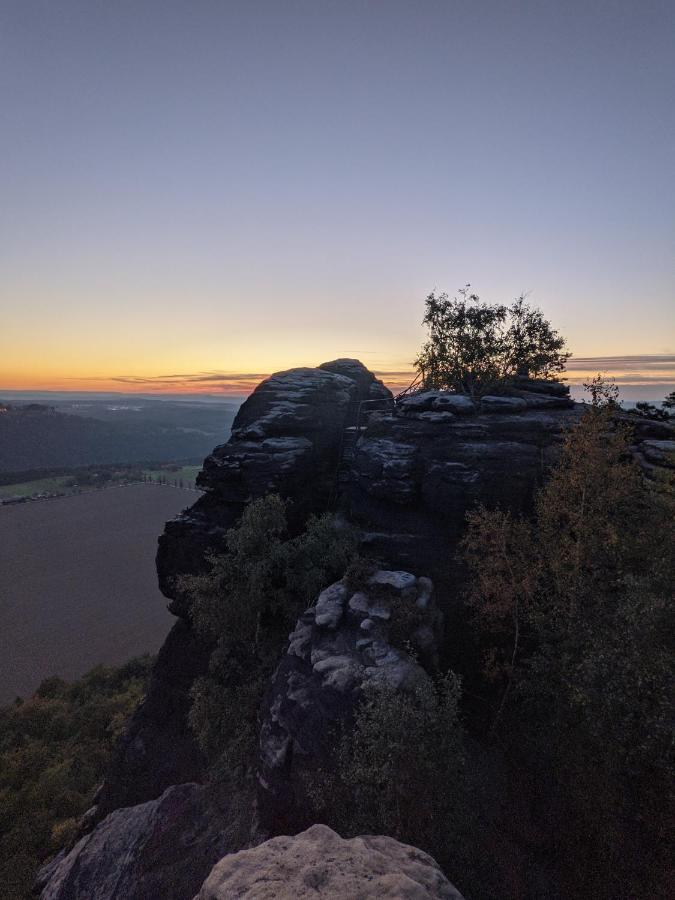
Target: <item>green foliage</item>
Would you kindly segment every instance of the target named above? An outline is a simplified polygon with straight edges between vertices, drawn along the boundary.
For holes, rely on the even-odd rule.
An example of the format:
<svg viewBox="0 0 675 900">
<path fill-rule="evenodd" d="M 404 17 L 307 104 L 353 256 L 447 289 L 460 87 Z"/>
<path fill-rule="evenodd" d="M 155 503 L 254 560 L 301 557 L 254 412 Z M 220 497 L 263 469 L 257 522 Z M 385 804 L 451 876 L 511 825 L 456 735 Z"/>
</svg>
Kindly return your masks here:
<svg viewBox="0 0 675 900">
<path fill-rule="evenodd" d="M 143 694 L 152 662 L 149 657 L 142 657 L 116 669 L 97 667 L 77 681 L 69 684 L 56 677 L 45 680 L 32 698 L 0 709 L 0 882 L 5 900 L 22 900 L 31 896 L 31 888 L 39 864 L 71 841 L 75 835 L 78 820 L 91 804 L 94 792 L 103 775 L 113 746 Z"/>
<path fill-rule="evenodd" d="M 229 767 L 247 764 L 256 732 L 257 713 L 265 682 L 278 658 L 285 640 L 299 613 L 313 602 L 321 589 L 341 576 L 356 554 L 356 541 L 352 530 L 337 525 L 330 515 L 311 518 L 304 532 L 297 537 L 288 537 L 284 502 L 275 494 L 249 503 L 239 524 L 228 532 L 225 542 L 227 552 L 211 557 L 211 569 L 207 574 L 182 578 L 181 589 L 190 595 L 194 628 L 215 645 L 209 664 L 209 674 L 194 684 L 191 723 L 204 750 L 214 761 L 219 758 Z"/>
<path fill-rule="evenodd" d="M 670 417 L 667 409 L 660 409 L 653 405 L 647 402 L 642 401 L 636 403 L 634 410 L 630 411 L 635 415 L 644 418 L 660 421 L 667 421 Z M 665 406 L 665 401 L 663 405 Z"/>
<path fill-rule="evenodd" d="M 464 765 L 463 731 L 459 721 L 458 706 L 461 691 L 459 679 L 451 674 L 435 685 L 425 678 L 410 694 L 386 686 L 371 687 L 357 712 L 353 731 L 342 740 L 340 763 L 340 778 L 351 799 L 348 827 L 351 833 L 379 833 L 390 834 L 400 840 L 437 848 L 447 840 L 447 828 L 461 791 Z"/>
<path fill-rule="evenodd" d="M 387 601 L 391 614 L 389 623 L 388 638 L 390 645 L 405 650 L 410 653 L 412 650 L 411 637 L 420 626 L 424 625 L 427 621 L 424 610 L 420 609 L 417 605 L 400 596 L 388 597 Z M 373 592 L 371 587 L 370 594 L 376 596 L 378 592 Z"/>
<path fill-rule="evenodd" d="M 421 679 L 412 691 L 405 692 L 380 683 L 368 686 L 352 725 L 337 736 L 335 767 L 306 775 L 307 802 L 315 821 L 324 821 L 345 837 L 367 834 L 386 834 L 432 854 L 453 881 L 468 889 L 466 897 L 497 896 L 499 890 L 481 847 L 481 817 L 485 812 L 484 786 L 477 767 L 468 763 L 466 735 L 459 716 L 461 681 L 452 671 L 435 682 L 428 678 Z"/>
<path fill-rule="evenodd" d="M 344 579 L 347 590 L 351 593 L 357 592 L 363 590 L 367 587 L 369 579 L 378 567 L 374 560 L 359 556 L 352 561 L 347 568 L 344 574 Z"/>
<path fill-rule="evenodd" d="M 458 292 L 459 296 L 451 299 L 445 293 L 438 295 L 432 292 L 426 299 L 426 312 L 422 323 L 428 327 L 429 336 L 414 364 L 426 389 L 449 389 L 475 397 L 500 389 L 510 379 L 519 374 L 551 379 L 564 370 L 569 353 L 564 351 L 565 341 L 551 326 L 540 310 L 530 307 L 522 295 L 509 306 L 483 303 L 476 294 L 470 293 L 468 285 Z"/>
<path fill-rule="evenodd" d="M 564 882 L 565 896 L 660 896 L 665 887 L 661 827 L 668 818 L 669 755 L 673 746 L 671 684 L 673 654 L 666 637 L 675 630 L 669 601 L 675 566 L 672 495 L 649 488 L 629 453 L 630 433 L 613 421 L 616 396 L 596 380 L 593 404 L 566 438 L 559 466 L 538 496 L 534 523 L 514 520 L 502 511 L 477 510 L 470 518 L 465 548 L 473 579 L 470 597 L 481 630 L 489 637 L 503 684 L 499 728 L 500 739 L 510 743 L 518 766 L 544 768 L 551 786 L 547 801 L 556 831 L 549 835 Z"/>
<path fill-rule="evenodd" d="M 352 729 L 346 729 L 339 740 L 335 773 L 320 772 L 309 791 L 318 819 L 329 821 L 345 835 L 368 833 L 387 834 L 432 851 L 447 843 L 448 823 L 457 819 L 457 807 L 464 802 L 464 733 L 459 718 L 458 707 L 461 691 L 459 678 L 451 673 L 434 684 L 429 678 L 422 679 L 411 692 L 403 692 L 385 684 L 370 684 L 357 710 Z"/>
</svg>

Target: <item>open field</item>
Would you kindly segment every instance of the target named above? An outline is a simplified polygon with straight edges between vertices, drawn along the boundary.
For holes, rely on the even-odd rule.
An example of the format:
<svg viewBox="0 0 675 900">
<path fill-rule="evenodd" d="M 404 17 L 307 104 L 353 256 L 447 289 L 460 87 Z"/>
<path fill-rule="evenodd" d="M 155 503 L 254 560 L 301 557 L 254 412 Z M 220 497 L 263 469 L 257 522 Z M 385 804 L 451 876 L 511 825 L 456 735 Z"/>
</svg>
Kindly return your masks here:
<svg viewBox="0 0 675 900">
<path fill-rule="evenodd" d="M 117 664 L 144 652 L 156 652 L 174 620 L 166 610 L 166 601 L 157 588 L 154 561 L 157 539 L 166 521 L 196 500 L 197 492 L 137 484 L 56 499 L 0 508 L 0 703 L 11 702 L 15 696 L 30 694 L 44 677 L 55 674 L 65 678 L 77 677 L 98 663 Z"/>
<path fill-rule="evenodd" d="M 42 495 L 70 495 L 89 491 L 99 488 L 107 488 L 136 483 L 146 479 L 160 484 L 160 478 L 164 479 L 164 484 L 171 486 L 180 486 L 187 489 L 194 489 L 197 475 L 201 469 L 201 465 L 165 465 L 152 468 L 139 468 L 134 472 L 126 471 L 120 467 L 119 472 L 110 467 L 100 467 L 101 471 L 107 468 L 112 470 L 112 477 L 108 480 L 95 481 L 82 476 L 79 470 L 73 469 L 71 473 L 7 484 L 0 484 L 0 501 L 16 498 L 42 499 Z"/>
<path fill-rule="evenodd" d="M 30 497 L 42 493 L 69 493 L 73 490 L 69 485 L 70 477 L 66 475 L 51 477 L 13 484 L 0 486 L 0 499 L 15 497 Z"/>
</svg>

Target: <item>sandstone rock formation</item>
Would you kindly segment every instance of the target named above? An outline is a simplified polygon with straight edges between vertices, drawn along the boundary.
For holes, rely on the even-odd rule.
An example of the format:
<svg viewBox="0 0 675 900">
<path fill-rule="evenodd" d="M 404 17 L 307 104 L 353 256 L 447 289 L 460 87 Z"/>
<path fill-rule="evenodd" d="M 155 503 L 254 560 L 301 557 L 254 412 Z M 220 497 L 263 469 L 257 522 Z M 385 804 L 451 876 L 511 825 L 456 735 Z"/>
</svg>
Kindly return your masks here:
<svg viewBox="0 0 675 900">
<path fill-rule="evenodd" d="M 201 778 L 205 763 L 186 720 L 191 683 L 206 670 L 210 649 L 203 646 L 190 627 L 188 600 L 176 589 L 175 576 L 203 570 L 207 551 L 220 549 L 225 531 L 235 524 L 249 501 L 275 490 L 292 501 L 289 511 L 293 526 L 300 528 L 310 513 L 323 511 L 337 488 L 338 465 L 344 430 L 370 409 L 386 406 L 392 395 L 358 360 L 338 359 L 315 368 L 296 369 L 276 374 L 262 382 L 238 411 L 229 441 L 216 447 L 205 461 L 199 482 L 206 492 L 191 508 L 167 524 L 158 546 L 157 565 L 160 587 L 171 602 L 169 608 L 179 619 L 159 654 L 146 699 L 132 719 L 126 735 L 118 748 L 89 821 L 93 824 L 113 809 L 156 798 L 169 785 Z"/>
<path fill-rule="evenodd" d="M 366 583 L 351 590 L 344 579 L 324 589 L 314 605 L 301 616 L 289 639 L 288 648 L 278 667 L 266 699 L 260 739 L 259 790 L 259 812 L 262 828 L 269 833 L 293 832 L 308 825 L 304 794 L 304 776 L 314 769 L 333 764 L 333 751 L 339 726 L 348 724 L 367 684 L 387 684 L 398 690 L 409 690 L 427 676 L 425 670 L 404 649 L 408 641 L 428 667 L 434 666 L 442 618 L 433 600 L 433 585 L 427 577 L 417 578 L 408 572 L 379 570 L 369 576 Z"/>
<path fill-rule="evenodd" d="M 206 492 L 190 509 L 168 524 L 159 543 L 157 562 L 160 587 L 171 600 L 170 609 L 176 616 L 189 616 L 186 601 L 176 589 L 175 576 L 201 569 L 206 551 L 220 546 L 224 532 L 238 520 L 245 505 L 252 499 L 273 492 L 294 500 L 290 511 L 293 525 L 301 526 L 310 513 L 324 510 L 335 489 L 340 450 L 345 427 L 355 423 L 364 401 L 391 399 L 391 393 L 357 360 L 341 359 L 313 368 L 301 368 L 275 374 L 261 383 L 242 406 L 236 416 L 228 442 L 218 446 L 206 459 L 197 482 Z"/>
<path fill-rule="evenodd" d="M 328 587 L 298 622 L 265 699 L 260 745 L 259 811 L 267 834 L 306 827 L 300 802 L 300 775 L 329 759 L 334 726 L 348 722 L 366 683 L 382 678 L 404 690 L 433 667 L 439 647 L 440 610 L 445 619 L 444 653 L 455 664 L 461 649 L 461 631 L 455 627 L 463 574 L 457 552 L 467 510 L 480 501 L 518 513 L 530 510 L 534 492 L 557 457 L 565 428 L 579 419 L 581 407 L 572 403 L 565 385 L 520 378 L 508 395 L 475 400 L 442 391 L 424 391 L 394 404 L 388 390 L 357 360 L 336 360 L 317 367 L 280 372 L 263 382 L 240 409 L 229 440 L 210 453 L 199 480 L 206 493 L 178 518 L 168 523 L 159 543 L 157 562 L 160 585 L 178 619 L 159 655 L 147 694 L 120 744 L 84 829 L 94 829 L 44 871 L 45 900 L 192 896 L 218 857 L 247 843 L 226 838 L 224 805 L 194 783 L 206 779 L 205 764 L 187 722 L 192 682 L 206 671 L 210 652 L 191 628 L 189 601 L 178 589 L 175 576 L 202 571 L 207 551 L 221 548 L 224 532 L 235 524 L 249 501 L 275 490 L 289 500 L 291 530 L 299 531 L 310 513 L 332 509 L 360 529 L 363 553 L 377 560 L 381 571 L 359 590 L 348 590 L 344 581 Z M 625 417 L 635 432 L 633 452 L 647 474 L 654 478 L 672 463 L 674 425 Z M 405 891 L 426 890 L 384 869 L 369 873 L 382 896 L 459 896 Z M 303 879 L 308 896 L 372 896 L 339 892 L 350 882 L 332 884 L 330 870 L 323 870 L 332 893 Z M 401 636 L 415 645 L 421 666 L 404 651 Z M 204 897 L 239 895 L 207 893 L 220 888 L 209 879 Z"/>
<path fill-rule="evenodd" d="M 358 442 L 349 478 L 343 486 L 342 509 L 363 531 L 365 551 L 390 565 L 427 573 L 437 586 L 443 611 L 448 611 L 463 579 L 455 551 L 464 527 L 466 511 L 478 503 L 497 504 L 516 513 L 525 512 L 531 507 L 534 492 L 557 457 L 563 430 L 579 418 L 580 408 L 571 402 L 564 386 L 558 385 L 555 395 L 532 391 L 534 402 L 522 396 L 486 397 L 479 401 L 442 391 L 425 391 L 401 400 L 394 412 L 383 412 L 372 418 Z"/>
<path fill-rule="evenodd" d="M 157 900 L 186 900 L 194 895 L 216 861 L 233 848 L 228 842 L 226 809 L 219 805 L 212 789 L 194 784 L 182 784 L 168 789 L 157 799 L 132 807 L 119 809 L 109 815 L 89 834 L 80 839 L 70 852 L 60 854 L 40 872 L 39 882 L 44 888 L 41 895 L 42 900 Z"/>
<path fill-rule="evenodd" d="M 190 685 L 206 666 L 209 650 L 200 645 L 189 625 L 189 603 L 176 587 L 176 576 L 203 570 L 207 551 L 220 548 L 225 531 L 237 521 L 248 501 L 275 490 L 290 500 L 291 526 L 299 529 L 308 515 L 331 507 L 362 528 L 364 551 L 389 567 L 427 573 L 437 586 L 440 607 L 447 615 L 462 579 L 454 555 L 466 509 L 478 500 L 496 501 L 515 511 L 526 509 L 547 465 L 554 460 L 562 428 L 577 416 L 564 386 L 526 381 L 541 404 L 563 403 L 563 408 L 527 408 L 523 411 L 487 412 L 467 398 L 443 392 L 426 392 L 404 400 L 395 410 L 390 392 L 357 360 L 341 359 L 314 368 L 292 369 L 264 380 L 238 411 L 230 439 L 209 454 L 199 481 L 206 492 L 191 508 L 167 524 L 158 546 L 157 563 L 160 586 L 179 620 L 159 658 L 145 702 L 135 716 L 111 766 L 90 821 L 96 821 L 115 808 L 154 799 L 169 785 L 202 778 L 204 764 L 186 721 Z M 354 444 L 347 452 L 345 434 Z"/>
<path fill-rule="evenodd" d="M 244 900 L 297 900 L 321 897 L 332 900 L 380 900 L 384 898 L 416 900 L 462 900 L 462 896 L 447 880 L 434 860 L 425 853 L 388 837 L 363 836 L 346 841 L 325 825 L 315 825 L 294 837 L 277 837 L 256 847 L 227 856 L 214 867 L 195 900 L 230 900 L 235 897 Z"/>
</svg>

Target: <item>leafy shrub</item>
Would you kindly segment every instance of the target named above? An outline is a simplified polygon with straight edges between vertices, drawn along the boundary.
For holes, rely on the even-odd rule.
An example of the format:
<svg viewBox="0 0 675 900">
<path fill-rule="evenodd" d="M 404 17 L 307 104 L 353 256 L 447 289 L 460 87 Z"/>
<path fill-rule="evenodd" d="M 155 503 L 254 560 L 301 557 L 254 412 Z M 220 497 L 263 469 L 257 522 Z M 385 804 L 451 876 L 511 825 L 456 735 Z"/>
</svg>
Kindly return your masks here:
<svg viewBox="0 0 675 900">
<path fill-rule="evenodd" d="M 388 632 L 388 639 L 391 645 L 410 652 L 412 648 L 412 636 L 419 627 L 427 623 L 427 617 L 424 610 L 420 609 L 415 602 L 400 596 L 388 596 L 387 603 L 391 611 Z"/>
<path fill-rule="evenodd" d="M 670 418 L 667 407 L 660 409 L 646 401 L 636 402 L 634 410 L 628 411 L 641 418 L 660 421 L 666 421 Z"/>
<path fill-rule="evenodd" d="M 528 524 L 498 510 L 477 509 L 470 517 L 465 551 L 473 576 L 470 598 L 480 627 L 491 640 L 497 675 L 502 681 L 502 696 L 494 726 L 514 754 L 514 765 L 522 769 L 536 766 L 549 786 L 546 798 L 551 829 L 546 836 L 560 872 L 565 897 L 661 896 L 665 888 L 662 823 L 668 821 L 669 754 L 673 743 L 671 685 L 673 658 L 666 636 L 674 630 L 669 601 L 675 565 L 673 554 L 673 497 L 648 486 L 629 452 L 630 433 L 613 421 L 615 396 L 596 381 L 593 405 L 567 436 L 559 465 L 537 499 L 535 521 Z"/>
<path fill-rule="evenodd" d="M 368 581 L 378 567 L 374 560 L 358 556 L 352 561 L 347 568 L 344 574 L 344 579 L 347 590 L 352 593 L 365 590 L 368 585 Z"/>
<path fill-rule="evenodd" d="M 39 864 L 69 843 L 75 835 L 79 819 L 91 804 L 94 792 L 103 775 L 113 747 L 129 716 L 142 698 L 152 663 L 151 657 L 142 657 L 116 669 L 97 667 L 77 681 L 69 684 L 58 678 L 46 679 L 31 698 L 0 709 L 0 881 L 2 897 L 8 900 L 24 900 L 32 895 L 31 889 Z"/>
<path fill-rule="evenodd" d="M 335 737 L 336 755 L 334 767 L 306 774 L 307 801 L 315 820 L 327 823 L 345 837 L 367 833 L 389 835 L 432 854 L 453 881 L 464 889 L 467 898 L 498 896 L 500 886 L 494 881 L 493 864 L 485 855 L 482 830 L 485 826 L 485 788 L 478 766 L 468 760 L 467 739 L 458 714 L 462 683 L 453 672 L 434 681 L 422 680 L 410 694 L 382 685 L 370 685 L 356 713 L 354 722 Z"/>
<path fill-rule="evenodd" d="M 239 524 L 228 532 L 225 541 L 225 554 L 211 556 L 211 568 L 208 574 L 181 578 L 181 589 L 191 595 L 193 623 L 198 632 L 216 645 L 210 659 L 208 676 L 197 680 L 192 691 L 191 724 L 204 750 L 214 762 L 219 758 L 228 767 L 245 766 L 250 759 L 256 734 L 257 714 L 266 680 L 277 660 L 289 631 L 300 612 L 314 601 L 319 591 L 342 574 L 356 554 L 356 538 L 351 530 L 337 525 L 330 515 L 311 518 L 301 536 L 288 537 L 284 502 L 275 494 L 249 503 Z"/>
<path fill-rule="evenodd" d="M 426 300 L 426 312 L 422 323 L 428 327 L 429 337 L 415 361 L 416 369 L 425 389 L 446 389 L 475 396 L 499 390 L 510 379 L 519 374 L 551 379 L 563 371 L 570 354 L 564 351 L 565 341 L 551 326 L 539 309 L 530 307 L 522 295 L 509 306 L 482 303 L 477 294 L 470 293 L 468 285 L 458 292 L 460 298 L 449 299 L 447 294 L 429 294 Z"/>
<path fill-rule="evenodd" d="M 340 757 L 340 778 L 350 797 L 350 809 L 346 826 L 351 833 L 385 833 L 402 840 L 436 848 L 447 839 L 447 828 L 461 793 L 464 763 L 463 732 L 459 719 L 460 680 L 451 674 L 435 685 L 426 678 L 409 694 L 384 686 L 371 688 L 357 711 L 353 731 L 343 738 Z"/>
</svg>

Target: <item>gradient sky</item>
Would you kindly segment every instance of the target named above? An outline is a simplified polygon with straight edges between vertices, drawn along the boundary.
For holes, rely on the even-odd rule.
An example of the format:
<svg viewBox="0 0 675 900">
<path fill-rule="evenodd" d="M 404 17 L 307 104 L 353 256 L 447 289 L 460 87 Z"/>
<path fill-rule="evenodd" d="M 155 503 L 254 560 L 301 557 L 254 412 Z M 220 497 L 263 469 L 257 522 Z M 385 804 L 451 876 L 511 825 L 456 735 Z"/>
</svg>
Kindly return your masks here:
<svg viewBox="0 0 675 900">
<path fill-rule="evenodd" d="M 565 336 L 578 361 L 573 373 L 597 370 L 595 357 L 614 358 L 606 366 L 625 382 L 664 385 L 675 383 L 675 4 L 672 0 L 621 2 L 395 2 L 144 0 L 0 0 L 0 388 L 241 390 L 270 370 L 356 355 L 378 372 L 406 373 L 422 339 L 423 297 L 434 288 L 451 292 L 468 281 L 485 299 L 506 301 L 525 290 Z"/>
</svg>

